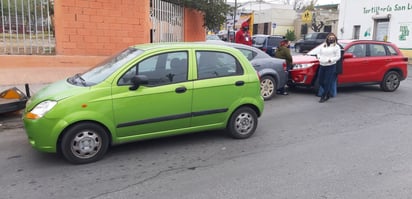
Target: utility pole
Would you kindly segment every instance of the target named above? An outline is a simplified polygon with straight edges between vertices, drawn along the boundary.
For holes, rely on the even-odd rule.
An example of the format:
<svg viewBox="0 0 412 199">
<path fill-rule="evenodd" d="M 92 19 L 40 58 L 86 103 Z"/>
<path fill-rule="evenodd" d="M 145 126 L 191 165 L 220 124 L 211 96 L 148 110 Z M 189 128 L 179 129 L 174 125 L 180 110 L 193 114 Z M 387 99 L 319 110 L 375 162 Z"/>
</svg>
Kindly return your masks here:
<svg viewBox="0 0 412 199">
<path fill-rule="evenodd" d="M 235 34 L 236 27 L 235 26 L 236 22 L 236 18 L 237 4 L 237 0 L 235 0 L 234 12 L 233 19 L 233 26 L 232 26 L 234 33 L 234 40 L 236 35 Z M 228 27 L 227 34 L 228 34 L 227 36 L 229 43 L 230 41 L 230 31 Z"/>
</svg>

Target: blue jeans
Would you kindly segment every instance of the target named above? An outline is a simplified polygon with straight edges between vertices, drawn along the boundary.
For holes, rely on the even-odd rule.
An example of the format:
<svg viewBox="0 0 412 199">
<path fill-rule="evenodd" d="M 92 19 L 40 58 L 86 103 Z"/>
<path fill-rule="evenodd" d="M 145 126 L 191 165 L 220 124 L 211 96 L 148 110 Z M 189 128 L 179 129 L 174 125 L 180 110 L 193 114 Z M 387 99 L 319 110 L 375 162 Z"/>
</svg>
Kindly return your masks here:
<svg viewBox="0 0 412 199">
<path fill-rule="evenodd" d="M 332 83 L 332 87 L 330 89 L 330 97 L 336 97 L 337 95 L 337 75 L 336 73 L 334 79 Z M 319 86 L 319 90 L 318 91 L 317 96 L 321 97 L 322 96 L 324 92 L 324 88 L 321 86 Z"/>
<path fill-rule="evenodd" d="M 319 73 L 319 83 L 323 90 L 322 96 L 328 96 L 326 95 L 333 96 L 333 94 L 332 90 L 333 84 L 336 79 L 336 64 L 332 64 L 334 65 L 326 66 L 320 66 Z"/>
</svg>

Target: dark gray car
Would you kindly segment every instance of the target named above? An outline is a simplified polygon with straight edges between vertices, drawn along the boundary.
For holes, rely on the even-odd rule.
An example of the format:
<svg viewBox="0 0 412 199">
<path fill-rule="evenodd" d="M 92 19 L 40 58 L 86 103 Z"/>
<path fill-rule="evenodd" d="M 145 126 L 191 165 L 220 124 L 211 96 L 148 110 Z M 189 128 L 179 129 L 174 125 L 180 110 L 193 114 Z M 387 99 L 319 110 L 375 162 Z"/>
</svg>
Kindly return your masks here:
<svg viewBox="0 0 412 199">
<path fill-rule="evenodd" d="M 241 44 L 225 42 L 208 41 L 208 43 L 220 44 L 228 46 L 233 47 L 241 51 L 247 58 L 251 63 L 260 76 L 261 88 L 261 94 L 264 100 L 268 100 L 275 96 L 277 89 L 284 87 L 287 82 L 288 78 L 288 74 L 286 70 L 286 61 L 282 59 L 274 58 L 257 48 Z"/>
</svg>

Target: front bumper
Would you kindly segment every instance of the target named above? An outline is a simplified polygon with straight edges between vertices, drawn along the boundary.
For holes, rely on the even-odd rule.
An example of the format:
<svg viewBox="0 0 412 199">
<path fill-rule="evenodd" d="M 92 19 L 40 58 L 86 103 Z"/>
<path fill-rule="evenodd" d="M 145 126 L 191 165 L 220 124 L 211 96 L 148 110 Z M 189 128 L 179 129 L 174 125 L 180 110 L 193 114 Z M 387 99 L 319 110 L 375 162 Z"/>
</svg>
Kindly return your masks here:
<svg viewBox="0 0 412 199">
<path fill-rule="evenodd" d="M 59 119 L 46 119 L 48 118 L 30 119 L 24 117 L 23 119 L 24 127 L 30 143 L 32 147 L 40 151 L 45 152 L 55 153 L 57 150 L 57 146 L 58 138 L 63 129 L 61 124 L 63 121 Z"/>
</svg>

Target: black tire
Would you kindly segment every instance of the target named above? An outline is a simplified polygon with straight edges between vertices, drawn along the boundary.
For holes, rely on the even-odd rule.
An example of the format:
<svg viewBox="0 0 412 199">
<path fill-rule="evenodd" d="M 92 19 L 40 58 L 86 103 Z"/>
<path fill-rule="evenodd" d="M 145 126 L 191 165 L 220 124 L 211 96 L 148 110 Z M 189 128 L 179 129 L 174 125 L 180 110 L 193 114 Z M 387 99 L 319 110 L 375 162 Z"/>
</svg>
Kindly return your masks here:
<svg viewBox="0 0 412 199">
<path fill-rule="evenodd" d="M 386 92 L 392 92 L 396 90 L 399 87 L 401 79 L 401 75 L 398 72 L 394 71 L 390 71 L 385 74 L 383 79 L 380 85 L 381 89 Z"/>
<path fill-rule="evenodd" d="M 227 131 L 231 137 L 238 139 L 243 139 L 248 138 L 253 135 L 257 127 L 258 121 L 257 113 L 252 109 L 248 107 L 240 107 L 232 114 L 228 124 L 227 125 Z"/>
<path fill-rule="evenodd" d="M 90 122 L 85 122 L 83 123 L 76 124 L 68 129 L 64 134 L 61 141 L 60 146 L 60 151 L 64 158 L 69 162 L 75 164 L 84 164 L 94 162 L 100 160 L 104 156 L 107 151 L 109 144 L 109 139 L 108 132 L 104 128 L 97 124 Z"/>
<path fill-rule="evenodd" d="M 300 46 L 299 45 L 295 45 L 295 52 L 301 53 L 302 51 Z"/>
<path fill-rule="evenodd" d="M 262 96 L 264 100 L 268 100 L 275 96 L 276 94 L 277 88 L 277 84 L 273 77 L 269 76 L 262 76 L 260 82 L 260 86 L 261 96 Z"/>
</svg>

